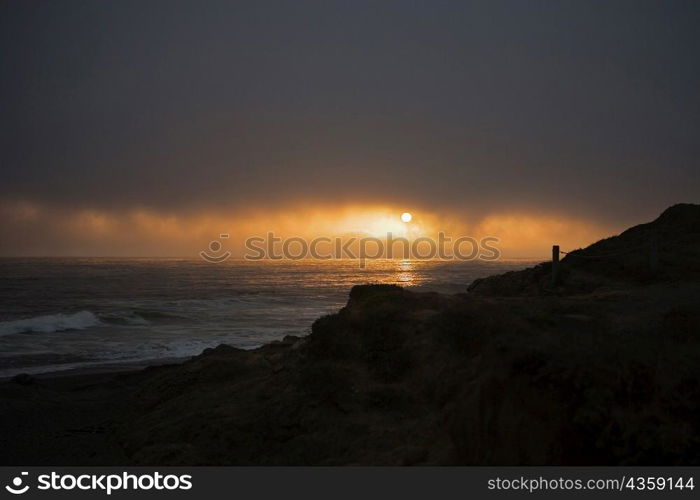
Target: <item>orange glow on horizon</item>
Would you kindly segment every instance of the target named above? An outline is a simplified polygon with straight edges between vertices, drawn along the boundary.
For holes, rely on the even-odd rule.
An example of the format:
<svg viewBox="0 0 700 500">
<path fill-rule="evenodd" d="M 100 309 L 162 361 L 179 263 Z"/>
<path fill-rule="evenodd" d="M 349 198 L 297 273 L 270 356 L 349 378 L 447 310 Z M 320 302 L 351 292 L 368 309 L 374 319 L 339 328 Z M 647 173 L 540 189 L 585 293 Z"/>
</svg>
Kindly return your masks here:
<svg viewBox="0 0 700 500">
<path fill-rule="evenodd" d="M 397 207 L 385 205 L 346 206 L 338 207 L 316 206 L 291 207 L 266 211 L 258 209 L 215 210 L 179 213 L 163 213 L 141 209 L 116 211 L 56 209 L 26 202 L 0 205 L 0 214 L 5 222 L 2 237 L 3 245 L 0 249 L 1 255 L 158 256 L 195 256 L 222 232 L 232 235 L 226 243 L 235 256 L 243 255 L 245 239 L 252 236 L 265 236 L 270 232 L 281 238 L 298 237 L 309 239 L 321 236 L 332 238 L 349 236 L 385 239 L 390 232 L 393 238 L 403 237 L 410 241 L 420 237 L 436 237 L 439 231 L 454 239 L 464 236 L 476 238 L 494 236 L 500 239 L 498 246 L 505 258 L 533 258 L 548 257 L 552 244 L 559 244 L 564 249 L 578 248 L 615 233 L 614 229 L 585 220 L 564 216 L 553 217 L 527 213 L 494 213 L 478 218 L 457 214 L 442 214 L 423 209 L 414 211 L 409 222 L 404 221 L 406 212 Z"/>
</svg>

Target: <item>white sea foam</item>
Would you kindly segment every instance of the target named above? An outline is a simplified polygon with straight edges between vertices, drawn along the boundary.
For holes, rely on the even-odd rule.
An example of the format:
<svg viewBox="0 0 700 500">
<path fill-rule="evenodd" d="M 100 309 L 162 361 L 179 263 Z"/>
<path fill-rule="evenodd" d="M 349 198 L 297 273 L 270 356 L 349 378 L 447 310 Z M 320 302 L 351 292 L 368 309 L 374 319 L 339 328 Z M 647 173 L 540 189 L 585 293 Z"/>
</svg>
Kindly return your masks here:
<svg viewBox="0 0 700 500">
<path fill-rule="evenodd" d="M 26 295 L 36 298 L 38 307 L 29 318 L 0 322 L 0 377 L 21 373 L 39 373 L 63 369 L 147 362 L 157 359 L 178 359 L 200 354 L 204 348 L 225 344 L 244 349 L 251 349 L 288 335 L 306 335 L 316 318 L 336 311 L 344 305 L 351 285 L 357 283 L 399 283 L 411 286 L 429 284 L 429 291 L 463 291 L 473 279 L 501 272 L 527 267 L 527 262 L 489 264 L 470 262 L 451 264 L 416 261 L 410 271 L 392 261 L 372 261 L 365 270 L 358 268 L 356 262 L 260 263 L 230 262 L 224 267 L 202 264 L 200 260 L 187 261 L 153 260 L 87 261 L 79 259 L 62 261 L 0 260 L 0 310 L 16 319 L 27 313 L 26 302 L 16 295 L 16 290 L 26 290 Z M 103 280 L 104 276 L 113 274 L 125 279 Z M 57 265 L 64 279 L 56 281 Z M 48 310 L 63 313 L 40 316 Z M 407 276 L 416 278 L 409 283 L 403 279 Z"/>
<path fill-rule="evenodd" d="M 50 333 L 68 330 L 79 330 L 100 324 L 100 320 L 91 311 L 82 311 L 72 314 L 61 314 L 37 316 L 36 317 L 12 321 L 0 322 L 0 336 L 13 334 L 33 332 L 46 333 Z"/>
</svg>

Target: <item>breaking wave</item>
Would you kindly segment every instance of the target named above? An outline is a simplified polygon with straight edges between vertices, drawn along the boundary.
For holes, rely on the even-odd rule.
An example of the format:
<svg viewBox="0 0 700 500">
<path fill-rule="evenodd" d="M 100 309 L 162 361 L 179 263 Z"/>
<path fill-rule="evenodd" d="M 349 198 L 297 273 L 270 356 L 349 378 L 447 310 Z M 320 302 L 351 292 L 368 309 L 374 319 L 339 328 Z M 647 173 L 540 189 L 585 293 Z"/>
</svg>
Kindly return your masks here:
<svg viewBox="0 0 700 500">
<path fill-rule="evenodd" d="M 72 330 L 80 330 L 100 324 L 100 320 L 91 311 L 81 311 L 73 314 L 59 314 L 38 316 L 31 318 L 10 321 L 0 322 L 0 336 L 13 334 L 34 332 L 45 333 L 51 333 L 59 331 Z"/>
</svg>

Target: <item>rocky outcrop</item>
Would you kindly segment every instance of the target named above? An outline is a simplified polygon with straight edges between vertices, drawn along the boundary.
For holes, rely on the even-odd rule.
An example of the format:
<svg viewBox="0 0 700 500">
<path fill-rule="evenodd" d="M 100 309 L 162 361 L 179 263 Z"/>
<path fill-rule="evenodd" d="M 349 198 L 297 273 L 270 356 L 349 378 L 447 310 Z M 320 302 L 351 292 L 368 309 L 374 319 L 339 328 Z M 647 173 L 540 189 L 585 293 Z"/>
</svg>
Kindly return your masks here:
<svg viewBox="0 0 700 500">
<path fill-rule="evenodd" d="M 700 396 L 700 317 L 695 306 L 700 296 L 698 285 L 676 285 L 673 292 L 658 285 L 620 292 L 552 299 L 526 298 L 500 299 L 415 293 L 397 287 L 363 286 L 353 288 L 348 305 L 338 313 L 317 320 L 308 338 L 292 338 L 248 352 L 221 346 L 179 366 L 154 368 L 138 376 L 137 403 L 122 422 L 119 439 L 133 464 L 697 464 L 700 450 L 700 425 L 696 418 Z"/>
<path fill-rule="evenodd" d="M 583 249 L 574 250 L 563 256 L 560 266 L 560 279 L 557 287 L 552 287 L 550 262 L 531 268 L 476 280 L 468 288 L 469 292 L 481 295 L 499 296 L 565 294 L 578 294 L 604 288 L 674 281 L 700 281 L 700 205 L 688 204 L 677 204 L 667 209 L 654 221 L 632 227 L 619 235 L 601 240 Z"/>
</svg>

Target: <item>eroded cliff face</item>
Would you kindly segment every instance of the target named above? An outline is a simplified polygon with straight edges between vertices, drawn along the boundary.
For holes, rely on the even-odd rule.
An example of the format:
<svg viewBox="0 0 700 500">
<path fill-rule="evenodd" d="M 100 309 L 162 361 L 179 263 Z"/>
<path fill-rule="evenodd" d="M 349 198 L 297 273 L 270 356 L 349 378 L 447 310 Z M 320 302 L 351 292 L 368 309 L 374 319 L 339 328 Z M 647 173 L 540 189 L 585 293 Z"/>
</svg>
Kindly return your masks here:
<svg viewBox="0 0 700 500">
<path fill-rule="evenodd" d="M 249 352 L 221 346 L 182 365 L 152 369 L 139 376 L 137 403 L 123 421 L 119 437 L 132 461 L 145 464 L 225 463 L 250 464 L 544 464 L 697 463 L 700 432 L 696 418 L 700 393 L 700 316 L 695 305 L 700 294 L 697 284 L 654 285 L 571 297 L 529 298 L 493 298 L 413 293 L 390 285 L 353 287 L 347 307 L 335 314 L 317 320 L 309 337 L 290 339 Z"/>
</svg>

